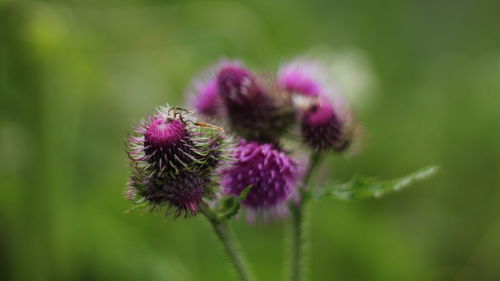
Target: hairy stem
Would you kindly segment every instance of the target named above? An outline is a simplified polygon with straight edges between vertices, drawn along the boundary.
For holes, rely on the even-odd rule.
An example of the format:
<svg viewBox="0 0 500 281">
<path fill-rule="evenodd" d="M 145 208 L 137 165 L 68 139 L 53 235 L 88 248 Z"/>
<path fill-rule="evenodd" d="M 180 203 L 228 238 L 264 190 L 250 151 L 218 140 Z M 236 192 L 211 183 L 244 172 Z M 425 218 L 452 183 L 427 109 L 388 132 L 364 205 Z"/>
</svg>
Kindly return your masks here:
<svg viewBox="0 0 500 281">
<path fill-rule="evenodd" d="M 252 281 L 253 279 L 251 276 L 248 266 L 246 263 L 242 252 L 237 245 L 237 243 L 230 230 L 225 220 L 217 218 L 213 212 L 207 207 L 203 207 L 201 211 L 207 218 L 210 222 L 217 236 L 223 245 L 238 275 L 241 281 Z"/>
<path fill-rule="evenodd" d="M 303 228 L 304 222 L 304 209 L 308 199 L 305 191 L 311 179 L 315 169 L 319 163 L 321 158 L 320 153 L 312 153 L 310 156 L 310 161 L 309 166 L 304 176 L 300 193 L 300 198 L 299 202 L 294 202 L 290 203 L 289 207 L 291 215 L 291 240 L 291 268 L 290 281 L 299 281 L 303 279 L 304 257 L 304 232 Z"/>
<path fill-rule="evenodd" d="M 302 225 L 303 227 L 303 212 L 302 207 L 296 204 L 290 205 L 291 219 L 291 231 L 292 235 L 291 254 L 291 271 L 290 280 L 294 281 L 298 281 L 302 279 L 303 275 L 303 253 L 304 249 L 303 232 Z"/>
</svg>

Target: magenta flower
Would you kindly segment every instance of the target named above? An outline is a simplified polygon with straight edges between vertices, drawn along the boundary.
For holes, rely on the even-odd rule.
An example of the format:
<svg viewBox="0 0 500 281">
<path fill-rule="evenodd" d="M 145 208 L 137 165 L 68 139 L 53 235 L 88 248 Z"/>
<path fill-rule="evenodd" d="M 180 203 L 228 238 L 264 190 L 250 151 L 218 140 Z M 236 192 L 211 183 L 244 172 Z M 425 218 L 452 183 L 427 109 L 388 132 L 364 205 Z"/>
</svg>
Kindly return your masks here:
<svg viewBox="0 0 500 281">
<path fill-rule="evenodd" d="M 327 75 L 327 71 L 321 64 L 314 61 L 302 59 L 297 59 L 281 67 L 278 73 L 278 87 L 282 90 L 288 92 L 291 96 L 293 101 L 299 112 L 300 125 L 304 143 L 310 147 L 317 151 L 322 151 L 332 149 L 339 152 L 348 148 L 351 142 L 353 129 L 352 122 L 352 114 L 344 106 L 342 101 L 337 97 L 332 104 L 329 96 L 332 89 L 331 84 L 324 79 Z"/>
<path fill-rule="evenodd" d="M 282 66 L 279 70 L 277 76 L 277 83 L 280 90 L 295 94 L 299 94 L 312 97 L 315 97 L 325 91 L 322 77 L 325 73 L 320 65 L 313 61 L 302 59 L 297 59 Z"/>
<path fill-rule="evenodd" d="M 268 89 L 255 75 L 245 68 L 238 64 L 226 64 L 219 72 L 217 76 L 217 84 L 218 92 L 224 103 L 229 124 L 232 130 L 237 134 L 249 140 L 263 141 L 268 142 L 277 142 L 277 140 L 293 122 L 294 118 L 294 113 L 291 104 L 284 100 Z"/>
<path fill-rule="evenodd" d="M 205 123 L 199 123 L 187 110 L 165 106 L 158 109 L 154 115 L 144 120 L 134 134 L 128 140 L 128 152 L 131 162 L 132 174 L 125 196 L 137 204 L 144 203 L 149 210 L 154 210 L 167 207 L 167 213 L 177 216 L 182 215 L 193 215 L 197 213 L 204 197 L 210 197 L 213 193 L 212 173 L 218 165 L 224 156 L 222 147 L 226 145 L 224 139 L 217 128 Z"/>
<path fill-rule="evenodd" d="M 289 156 L 282 150 L 271 144 L 260 144 L 256 142 L 246 142 L 242 141 L 235 149 L 233 153 L 234 163 L 228 167 L 222 170 L 222 189 L 224 193 L 229 195 L 238 196 L 246 187 L 251 186 L 246 198 L 241 203 L 254 214 L 259 211 L 270 211 L 271 215 L 279 215 L 286 211 L 286 202 L 295 195 L 297 190 L 298 172 L 298 165 L 294 159 Z"/>
<path fill-rule="evenodd" d="M 340 152 L 348 148 L 351 143 L 353 130 L 352 113 L 344 108 L 343 104 L 340 100 L 336 100 L 336 103 L 332 103 L 326 96 L 320 96 L 319 97 L 309 101 L 310 102 L 301 113 L 301 130 L 304 143 L 317 151 L 322 151 L 330 149 Z"/>
</svg>

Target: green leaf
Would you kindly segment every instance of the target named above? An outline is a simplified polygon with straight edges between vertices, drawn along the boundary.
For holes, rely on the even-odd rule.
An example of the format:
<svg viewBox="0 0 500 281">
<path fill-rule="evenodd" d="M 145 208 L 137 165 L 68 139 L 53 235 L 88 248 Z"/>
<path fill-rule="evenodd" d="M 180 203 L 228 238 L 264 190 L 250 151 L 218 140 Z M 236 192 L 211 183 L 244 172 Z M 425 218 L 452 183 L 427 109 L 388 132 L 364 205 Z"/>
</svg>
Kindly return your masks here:
<svg viewBox="0 0 500 281">
<path fill-rule="evenodd" d="M 236 215 L 240 209 L 240 205 L 238 200 L 234 197 L 229 197 L 224 200 L 223 207 L 219 212 L 219 217 L 225 219 L 229 219 Z"/>
<path fill-rule="evenodd" d="M 242 201 L 245 200 L 252 186 L 253 185 L 248 185 L 250 186 L 245 187 L 243 191 L 240 194 L 238 198 L 238 201 Z"/>
<path fill-rule="evenodd" d="M 369 198 L 376 197 L 374 198 L 379 198 L 387 194 L 399 191 L 408 187 L 415 182 L 426 179 L 438 172 L 439 168 L 436 166 L 432 166 L 417 171 L 413 173 L 403 177 L 391 180 L 381 181 L 373 177 L 354 176 L 351 180 L 345 183 L 337 183 L 325 188 L 321 191 L 315 194 L 317 198 L 328 196 L 343 200 L 349 200 Z"/>
<path fill-rule="evenodd" d="M 225 198 L 222 204 L 221 208 L 218 213 L 219 218 L 224 219 L 229 219 L 236 215 L 238 212 L 240 208 L 240 202 L 244 200 L 245 200 L 252 185 L 249 185 L 242 191 L 238 197 L 231 197 Z"/>
</svg>

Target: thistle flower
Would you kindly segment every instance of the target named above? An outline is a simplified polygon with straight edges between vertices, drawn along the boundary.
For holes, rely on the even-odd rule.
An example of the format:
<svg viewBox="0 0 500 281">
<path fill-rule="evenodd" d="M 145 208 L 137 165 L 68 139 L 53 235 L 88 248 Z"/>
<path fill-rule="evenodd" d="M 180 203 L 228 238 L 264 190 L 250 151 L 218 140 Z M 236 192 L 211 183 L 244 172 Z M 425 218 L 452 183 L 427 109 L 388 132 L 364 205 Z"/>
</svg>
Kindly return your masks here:
<svg viewBox="0 0 500 281">
<path fill-rule="evenodd" d="M 277 74 L 278 86 L 281 90 L 288 92 L 292 97 L 293 102 L 298 109 L 302 136 L 304 143 L 317 151 L 322 151 L 330 149 L 340 152 L 348 148 L 351 143 L 353 130 L 352 113 L 346 109 L 342 100 L 338 97 L 332 102 L 328 96 L 332 90 L 325 78 L 327 74 L 326 68 L 319 63 L 312 60 L 297 59 L 281 67 Z"/>
<path fill-rule="evenodd" d="M 351 112 L 345 108 L 342 101 L 338 99 L 333 103 L 325 96 L 320 96 L 305 102 L 307 105 L 302 104 L 303 109 L 301 113 L 301 119 L 300 121 L 301 131 L 304 143 L 316 151 L 320 152 L 330 149 L 341 152 L 348 148 L 351 144 L 354 126 Z"/>
<path fill-rule="evenodd" d="M 145 204 L 148 211 L 154 211 L 166 209 L 166 214 L 176 217 L 182 216 L 186 217 L 196 215 L 199 211 L 204 198 L 211 198 L 213 195 L 213 189 L 215 184 L 206 173 L 198 172 L 183 172 L 175 177 L 149 175 L 144 169 L 136 168 L 129 182 L 126 194 L 127 199 L 131 200 L 140 205 Z"/>
<path fill-rule="evenodd" d="M 221 171 L 222 179 L 221 185 L 223 193 L 234 196 L 239 196 L 242 191 L 249 186 L 251 186 L 246 198 L 241 203 L 250 211 L 249 215 L 252 216 L 261 211 L 268 211 L 272 215 L 279 215 L 286 211 L 286 202 L 296 194 L 297 184 L 299 177 L 297 176 L 298 166 L 295 160 L 289 156 L 282 150 L 271 144 L 260 144 L 256 142 L 247 142 L 243 141 L 234 149 L 233 156 L 234 163 Z"/>
<path fill-rule="evenodd" d="M 314 97 L 325 91 L 325 84 L 323 80 L 325 73 L 321 65 L 312 60 L 300 59 L 295 60 L 285 64 L 279 69 L 277 76 L 277 83 L 280 90 L 295 94 L 299 94 L 307 96 Z"/>
<path fill-rule="evenodd" d="M 189 112 L 183 109 L 166 106 L 157 109 L 154 115 L 149 117 L 142 121 L 140 125 L 136 130 L 135 134 L 131 135 L 128 140 L 128 152 L 132 166 L 137 166 L 156 176 L 163 176 L 167 175 L 174 177 L 185 170 L 200 171 L 204 169 L 212 169 L 216 165 L 219 152 L 223 143 L 220 135 L 208 125 L 203 125 L 196 120 Z"/>
<path fill-rule="evenodd" d="M 221 68 L 217 76 L 217 90 L 223 101 L 229 121 L 231 127 L 236 134 L 250 140 L 269 142 L 276 142 L 280 135 L 283 134 L 294 120 L 294 114 L 292 106 L 285 100 L 276 95 L 271 91 L 251 72 L 237 63 L 228 63 Z"/>
<path fill-rule="evenodd" d="M 194 215 L 198 212 L 203 199 L 212 197 L 214 183 L 212 179 L 212 173 L 219 164 L 224 155 L 222 147 L 225 146 L 225 141 L 220 129 L 212 125 L 198 122 L 190 112 L 182 109 L 165 106 L 157 109 L 154 115 L 145 119 L 137 129 L 135 134 L 129 137 L 128 152 L 131 161 L 132 175 L 125 193 L 126 198 L 138 204 L 145 205 L 150 210 L 156 210 L 166 207 L 167 213 L 176 216 L 182 215 L 187 216 Z"/>
</svg>

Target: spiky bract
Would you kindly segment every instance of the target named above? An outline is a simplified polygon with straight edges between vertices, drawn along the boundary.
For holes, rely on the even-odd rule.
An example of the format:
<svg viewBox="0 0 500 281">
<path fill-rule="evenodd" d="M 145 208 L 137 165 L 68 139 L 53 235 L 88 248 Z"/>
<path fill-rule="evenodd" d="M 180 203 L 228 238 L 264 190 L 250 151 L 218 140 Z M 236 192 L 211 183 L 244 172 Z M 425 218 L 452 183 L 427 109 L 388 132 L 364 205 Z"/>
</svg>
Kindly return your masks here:
<svg viewBox="0 0 500 281">
<path fill-rule="evenodd" d="M 147 210 L 152 211 L 165 210 L 167 214 L 175 217 L 182 216 L 186 217 L 196 215 L 199 211 L 204 198 L 211 198 L 213 195 L 213 188 L 216 184 L 205 173 L 199 172 L 183 172 L 174 178 L 167 176 L 160 177 L 156 176 L 151 176 L 139 170 L 136 170 L 129 181 L 129 185 L 126 194 L 128 199 L 132 200 L 137 204 L 144 204 Z"/>
</svg>

